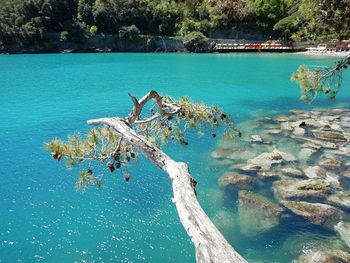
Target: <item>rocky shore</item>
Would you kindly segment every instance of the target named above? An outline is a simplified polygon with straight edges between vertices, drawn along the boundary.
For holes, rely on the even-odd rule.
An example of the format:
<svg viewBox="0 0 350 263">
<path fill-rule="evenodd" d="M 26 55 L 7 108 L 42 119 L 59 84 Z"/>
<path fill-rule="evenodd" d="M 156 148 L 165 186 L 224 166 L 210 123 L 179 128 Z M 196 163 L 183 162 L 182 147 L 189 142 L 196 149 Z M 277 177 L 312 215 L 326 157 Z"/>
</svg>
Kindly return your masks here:
<svg viewBox="0 0 350 263">
<path fill-rule="evenodd" d="M 219 178 L 218 184 L 227 191 L 236 191 L 238 195 L 238 216 L 242 225 L 240 225 L 243 234 L 249 230 L 249 235 L 265 232 L 279 224 L 283 220 L 287 220 L 291 217 L 296 217 L 308 223 L 331 231 L 341 243 L 341 247 L 335 247 L 318 245 L 300 255 L 294 262 L 350 262 L 350 124 L 350 109 L 321 109 L 312 111 L 292 110 L 289 114 L 272 117 L 268 116 L 243 123 L 239 126 L 243 131 L 243 136 L 239 142 L 221 142 L 218 148 L 211 153 L 217 165 L 227 166 L 227 172 Z M 259 194 L 262 192 L 270 192 L 271 196 Z M 248 221 L 250 225 L 244 225 Z"/>
<path fill-rule="evenodd" d="M 14 44 L 5 48 L 1 48 L 1 40 L 0 43 L 0 54 L 21 54 L 26 53 L 26 54 L 49 53 L 98 53 L 121 52 L 187 52 L 183 42 L 182 38 L 172 37 L 168 37 L 138 36 L 134 39 L 119 39 L 118 36 L 109 34 L 107 35 L 101 34 L 93 36 L 87 39 L 84 39 L 79 42 L 65 41 L 61 41 L 58 34 L 52 34 L 48 40 L 30 46 L 19 43 Z"/>
</svg>

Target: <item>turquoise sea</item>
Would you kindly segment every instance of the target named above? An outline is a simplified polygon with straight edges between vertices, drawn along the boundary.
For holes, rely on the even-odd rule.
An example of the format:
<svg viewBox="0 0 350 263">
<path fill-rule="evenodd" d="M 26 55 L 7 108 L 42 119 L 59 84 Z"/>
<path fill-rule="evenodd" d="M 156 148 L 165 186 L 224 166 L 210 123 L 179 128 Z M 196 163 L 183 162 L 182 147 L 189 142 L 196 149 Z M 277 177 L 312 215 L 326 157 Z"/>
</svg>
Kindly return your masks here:
<svg viewBox="0 0 350 263">
<path fill-rule="evenodd" d="M 128 91 L 139 97 L 151 89 L 177 97 L 188 94 L 192 99 L 218 105 L 232 115 L 237 123 L 260 116 L 271 115 L 295 109 L 312 109 L 300 100 L 298 86 L 290 81 L 290 76 L 300 64 L 315 65 L 330 65 L 337 58 L 307 57 L 302 55 L 266 54 L 127 54 L 55 54 L 33 55 L 0 55 L 0 259 L 0 263 L 32 262 L 195 262 L 194 249 L 179 221 L 175 208 L 171 201 L 172 194 L 169 180 L 166 175 L 142 157 L 131 168 L 132 178 L 127 184 L 120 175 L 106 174 L 102 191 L 92 188 L 84 193 L 77 192 L 74 187 L 77 170 L 68 170 L 61 164 L 56 163 L 42 147 L 44 142 L 55 137 L 64 137 L 76 131 L 85 132 L 88 128 L 86 119 L 108 116 L 126 116 L 131 106 Z M 188 162 L 191 172 L 198 182 L 197 190 L 199 201 L 235 249 L 252 262 L 289 262 L 300 254 L 308 243 L 299 243 L 297 237 L 302 236 L 311 243 L 333 237 L 335 232 L 317 227 L 295 218 L 285 221 L 265 234 L 251 237 L 241 234 L 235 223 L 236 197 L 225 194 L 218 186 L 217 180 L 225 171 L 221 168 L 213 165 L 210 155 L 218 141 L 209 136 L 199 139 L 194 136 L 189 139 L 189 146 L 169 145 L 164 149 L 175 159 Z M 350 107 L 350 73 L 344 74 L 344 87 L 335 103 L 319 99 L 313 107 Z"/>
</svg>

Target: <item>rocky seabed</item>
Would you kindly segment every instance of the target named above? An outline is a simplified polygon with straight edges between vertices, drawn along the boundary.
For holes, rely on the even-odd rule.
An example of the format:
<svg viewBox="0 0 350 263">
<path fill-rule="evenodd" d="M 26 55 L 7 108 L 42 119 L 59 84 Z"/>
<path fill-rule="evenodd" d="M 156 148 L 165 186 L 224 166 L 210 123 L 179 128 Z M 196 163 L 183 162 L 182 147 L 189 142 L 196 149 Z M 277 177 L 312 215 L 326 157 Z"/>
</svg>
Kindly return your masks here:
<svg viewBox="0 0 350 263">
<path fill-rule="evenodd" d="M 216 165 L 224 165 L 228 167 L 227 171 L 218 180 L 219 185 L 226 191 L 237 191 L 238 195 L 237 211 L 241 224 L 240 231 L 249 235 L 262 233 L 268 231 L 279 224 L 283 220 L 287 220 L 294 216 L 301 218 L 309 223 L 331 231 L 334 235 L 337 245 L 327 244 L 315 246 L 303 251 L 300 256 L 291 261 L 295 263 L 306 262 L 350 262 L 350 109 L 320 109 L 312 111 L 292 110 L 289 114 L 271 117 L 264 117 L 243 123 L 239 125 L 243 135 L 240 139 L 233 142 L 222 141 L 216 150 L 211 153 Z M 264 189 L 271 192 L 273 196 L 263 195 L 256 189 Z M 249 222 L 248 226 L 243 222 Z"/>
</svg>

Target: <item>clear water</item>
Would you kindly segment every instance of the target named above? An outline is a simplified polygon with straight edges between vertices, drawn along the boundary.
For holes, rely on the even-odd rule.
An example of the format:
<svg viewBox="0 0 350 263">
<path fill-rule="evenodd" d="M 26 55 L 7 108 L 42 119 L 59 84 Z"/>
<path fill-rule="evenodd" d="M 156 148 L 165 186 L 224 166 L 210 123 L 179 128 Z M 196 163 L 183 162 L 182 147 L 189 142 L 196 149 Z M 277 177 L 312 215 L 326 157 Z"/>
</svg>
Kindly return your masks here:
<svg viewBox="0 0 350 263">
<path fill-rule="evenodd" d="M 90 118 L 119 115 L 125 117 L 131 105 L 127 92 L 140 96 L 152 89 L 175 96 L 188 95 L 194 99 L 220 105 L 239 122 L 258 116 L 287 111 L 294 108 L 310 108 L 300 100 L 297 86 L 290 81 L 290 74 L 301 64 L 331 64 L 336 58 L 307 57 L 296 55 L 237 54 L 233 55 L 146 54 L 47 54 L 43 55 L 22 55 L 0 56 L 0 258 L 1 262 L 194 262 L 194 249 L 179 221 L 175 208 L 171 201 L 171 189 L 168 177 L 143 158 L 132 168 L 133 179 L 126 184 L 121 176 L 106 176 L 104 190 L 91 189 L 84 193 L 76 192 L 74 185 L 77 171 L 66 170 L 64 166 L 53 162 L 48 153 L 42 149 L 43 142 L 55 137 L 64 137 L 78 130 L 83 132 L 87 130 L 86 120 Z M 212 165 L 210 154 L 217 144 L 216 140 L 205 137 L 200 140 L 193 136 L 188 147 L 169 145 L 166 150 L 174 159 L 188 162 L 193 175 L 198 181 L 198 197 L 204 208 L 233 246 L 244 256 L 253 262 L 289 262 L 311 243 L 333 241 L 334 232 L 312 226 L 294 218 L 261 235 L 248 237 L 241 234 L 236 223 L 236 195 L 221 191 L 216 181 L 226 170 Z M 344 81 L 344 88 L 335 104 L 320 99 L 314 107 L 349 107 L 350 98 L 349 93 L 350 77 L 348 72 Z M 300 235 L 305 242 L 300 242 Z"/>
</svg>

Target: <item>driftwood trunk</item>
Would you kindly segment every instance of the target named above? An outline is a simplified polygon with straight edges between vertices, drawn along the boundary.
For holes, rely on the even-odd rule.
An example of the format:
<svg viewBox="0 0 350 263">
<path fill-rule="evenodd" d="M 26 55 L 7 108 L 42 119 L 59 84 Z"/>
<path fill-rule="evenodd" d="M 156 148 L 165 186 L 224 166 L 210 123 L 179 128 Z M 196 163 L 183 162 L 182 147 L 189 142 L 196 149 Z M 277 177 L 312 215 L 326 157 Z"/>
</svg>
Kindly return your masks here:
<svg viewBox="0 0 350 263">
<path fill-rule="evenodd" d="M 247 262 L 243 257 L 239 255 L 227 241 L 207 216 L 197 200 L 195 192 L 195 180 L 190 176 L 188 168 L 186 164 L 182 162 L 176 162 L 158 148 L 153 145 L 145 138 L 134 131 L 130 124 L 130 119 L 134 118 L 131 114 L 129 121 L 121 118 L 105 118 L 89 120 L 87 124 L 94 125 L 107 125 L 111 127 L 121 135 L 125 140 L 136 148 L 151 161 L 168 174 L 172 182 L 173 196 L 173 201 L 175 204 L 182 224 L 195 247 L 196 261 L 203 263 L 215 262 L 219 263 L 230 262 L 240 263 Z M 139 101 L 134 101 L 135 106 L 140 105 Z M 137 113 L 139 109 L 136 108 L 133 112 Z"/>
</svg>

